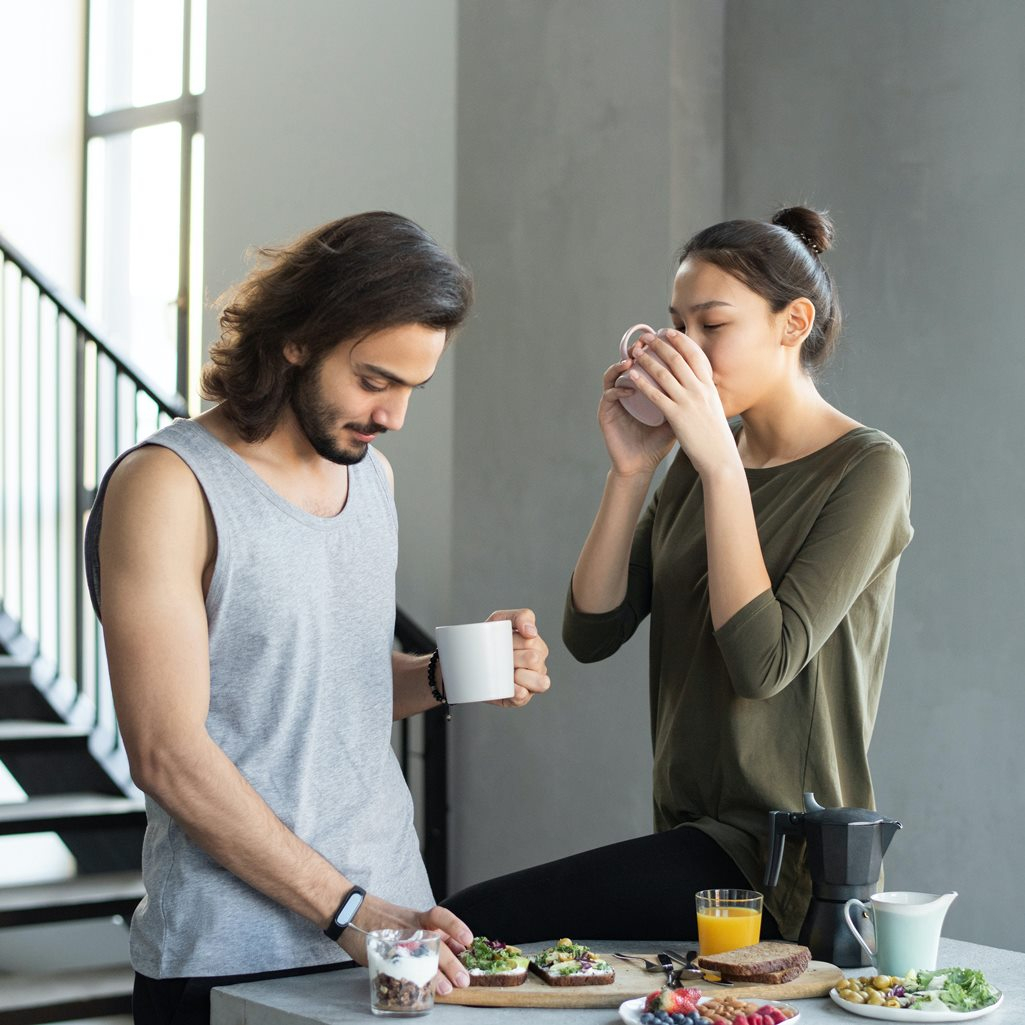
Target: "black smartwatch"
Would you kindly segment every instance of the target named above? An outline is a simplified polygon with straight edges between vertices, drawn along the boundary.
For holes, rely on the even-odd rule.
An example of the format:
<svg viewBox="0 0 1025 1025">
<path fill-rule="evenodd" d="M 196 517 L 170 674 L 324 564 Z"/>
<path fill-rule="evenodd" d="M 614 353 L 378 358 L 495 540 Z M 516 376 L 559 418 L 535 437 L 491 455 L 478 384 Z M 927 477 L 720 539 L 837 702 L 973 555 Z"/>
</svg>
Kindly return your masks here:
<svg viewBox="0 0 1025 1025">
<path fill-rule="evenodd" d="M 347 926 L 349 926 L 362 904 L 366 894 L 366 890 L 359 886 L 353 886 L 346 894 L 328 926 L 324 931 L 325 935 L 333 941 L 337 941 Z"/>
</svg>

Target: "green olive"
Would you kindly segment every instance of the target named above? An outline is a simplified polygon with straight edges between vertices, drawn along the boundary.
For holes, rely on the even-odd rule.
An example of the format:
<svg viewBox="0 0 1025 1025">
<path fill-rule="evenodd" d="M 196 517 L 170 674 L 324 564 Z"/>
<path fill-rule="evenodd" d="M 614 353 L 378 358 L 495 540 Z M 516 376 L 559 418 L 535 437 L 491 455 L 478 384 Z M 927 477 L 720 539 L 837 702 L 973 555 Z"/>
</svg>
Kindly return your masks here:
<svg viewBox="0 0 1025 1025">
<path fill-rule="evenodd" d="M 900 1001 L 896 998 L 892 997 L 884 1001 L 884 1006 L 889 1007 L 900 1007 Z"/>
<path fill-rule="evenodd" d="M 866 997 L 866 1003 L 875 1006 L 882 1006 L 885 1000 L 884 996 L 877 990 L 871 990 Z"/>
<path fill-rule="evenodd" d="M 866 1002 L 866 997 L 858 991 L 848 990 L 843 998 L 852 1003 L 861 1004 Z"/>
<path fill-rule="evenodd" d="M 890 976 L 878 975 L 871 979 L 871 985 L 875 990 L 885 991 L 892 985 Z"/>
</svg>

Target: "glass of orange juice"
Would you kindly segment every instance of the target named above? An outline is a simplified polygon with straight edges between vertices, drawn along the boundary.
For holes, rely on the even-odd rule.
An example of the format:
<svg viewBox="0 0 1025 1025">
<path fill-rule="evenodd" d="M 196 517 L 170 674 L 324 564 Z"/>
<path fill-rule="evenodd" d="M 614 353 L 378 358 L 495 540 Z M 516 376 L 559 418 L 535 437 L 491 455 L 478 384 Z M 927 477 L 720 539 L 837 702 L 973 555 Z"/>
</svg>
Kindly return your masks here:
<svg viewBox="0 0 1025 1025">
<path fill-rule="evenodd" d="M 696 892 L 696 898 L 699 950 L 700 956 L 708 956 L 759 943 L 763 903 L 763 894 L 745 889 L 710 889 Z"/>
</svg>

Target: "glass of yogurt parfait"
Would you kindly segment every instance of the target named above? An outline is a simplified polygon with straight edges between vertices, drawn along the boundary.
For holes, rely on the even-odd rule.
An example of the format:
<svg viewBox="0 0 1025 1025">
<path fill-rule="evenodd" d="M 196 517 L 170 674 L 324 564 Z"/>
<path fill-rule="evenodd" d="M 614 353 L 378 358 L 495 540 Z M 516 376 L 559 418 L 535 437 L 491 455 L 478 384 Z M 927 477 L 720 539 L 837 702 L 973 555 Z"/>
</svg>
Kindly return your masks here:
<svg viewBox="0 0 1025 1025">
<path fill-rule="evenodd" d="M 367 934 L 367 951 L 371 996 L 371 1008 L 374 1014 L 411 1017 L 426 1014 L 433 1008 L 435 983 L 439 965 L 440 934 L 421 930 L 376 930 Z"/>
</svg>

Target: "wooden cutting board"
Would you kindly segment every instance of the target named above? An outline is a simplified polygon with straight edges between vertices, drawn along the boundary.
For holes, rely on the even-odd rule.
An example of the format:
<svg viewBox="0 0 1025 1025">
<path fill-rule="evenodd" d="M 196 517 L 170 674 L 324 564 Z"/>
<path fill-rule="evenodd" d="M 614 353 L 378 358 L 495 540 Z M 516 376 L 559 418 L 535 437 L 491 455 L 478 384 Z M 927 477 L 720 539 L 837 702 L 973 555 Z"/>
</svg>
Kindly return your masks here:
<svg viewBox="0 0 1025 1025">
<path fill-rule="evenodd" d="M 646 972 L 640 965 L 619 961 L 599 945 L 592 947 L 615 968 L 616 979 L 609 985 L 562 987 L 548 985 L 530 971 L 524 984 L 516 987 L 469 987 L 453 990 L 449 995 L 435 997 L 438 1003 L 489 1007 L 616 1008 L 625 1000 L 645 995 L 660 988 L 664 981 L 663 974 Z M 778 985 L 734 985 L 730 987 L 717 986 L 703 981 L 685 981 L 685 986 L 701 989 L 705 995 L 728 994 L 745 999 L 783 1000 L 825 996 L 845 975 L 840 968 L 824 962 L 812 961 L 804 974 L 791 982 Z M 654 962 L 654 951 L 637 951 L 631 946 L 615 947 L 625 953 L 639 953 Z M 525 944 L 522 948 L 525 954 L 532 955 L 547 944 Z"/>
</svg>

